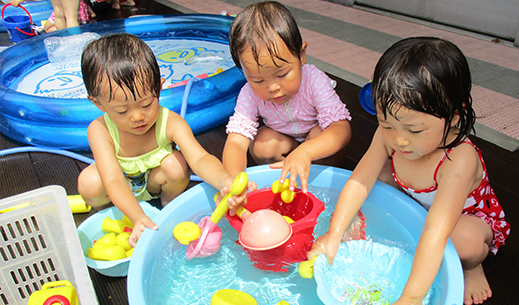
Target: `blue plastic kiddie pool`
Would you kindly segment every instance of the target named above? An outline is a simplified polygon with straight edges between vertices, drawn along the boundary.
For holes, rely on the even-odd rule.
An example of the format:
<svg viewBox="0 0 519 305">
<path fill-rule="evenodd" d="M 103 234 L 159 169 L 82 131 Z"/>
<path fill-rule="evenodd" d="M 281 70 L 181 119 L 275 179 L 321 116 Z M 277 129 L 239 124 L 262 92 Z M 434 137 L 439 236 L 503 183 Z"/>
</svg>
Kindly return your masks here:
<svg viewBox="0 0 519 305">
<path fill-rule="evenodd" d="M 240 290 L 254 297 L 259 304 L 275 304 L 284 299 L 291 305 L 304 304 L 321 304 L 325 302 L 316 294 L 317 286 L 315 280 L 303 279 L 298 275 L 297 265 L 287 272 L 263 271 L 255 268 L 235 242 L 238 238 L 235 230 L 231 228 L 226 220 L 222 219 L 219 224 L 223 231 L 222 246 L 217 254 L 204 258 L 195 258 L 189 261 L 185 260 L 185 246 L 179 244 L 172 236 L 173 229 L 178 223 L 188 220 L 196 223 L 203 217 L 211 214 L 214 206 L 213 197 L 217 190 L 205 183 L 201 183 L 185 192 L 165 207 L 154 219 L 159 227 L 158 231 L 146 230 L 141 237 L 136 247 L 130 264 L 128 276 L 128 289 L 129 303 L 133 305 L 152 304 L 209 304 L 212 295 L 217 291 L 223 289 L 233 289 Z M 362 208 L 366 218 L 368 240 L 383 244 L 383 247 L 392 247 L 412 254 L 419 239 L 427 211 L 405 194 L 381 182 L 377 182 Z M 321 235 L 326 231 L 340 191 L 351 174 L 348 170 L 316 165 L 311 165 L 308 190 L 325 203 L 326 208 L 319 218 L 314 234 Z M 428 304 L 463 304 L 463 277 L 461 265 L 453 244 L 449 240 L 440 270 L 434 282 Z M 280 170 L 272 170 L 267 165 L 247 168 L 249 180 L 257 182 L 259 188 L 269 187 L 271 183 L 280 178 Z"/>
</svg>

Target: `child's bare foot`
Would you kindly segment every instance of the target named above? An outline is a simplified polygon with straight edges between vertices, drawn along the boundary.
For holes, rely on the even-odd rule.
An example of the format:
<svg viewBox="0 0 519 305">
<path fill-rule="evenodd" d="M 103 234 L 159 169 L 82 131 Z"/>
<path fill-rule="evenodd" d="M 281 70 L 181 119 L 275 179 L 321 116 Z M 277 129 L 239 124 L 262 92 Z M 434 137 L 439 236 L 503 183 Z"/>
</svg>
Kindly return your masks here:
<svg viewBox="0 0 519 305">
<path fill-rule="evenodd" d="M 136 5 L 134 1 L 132 0 L 128 0 L 125 2 L 121 3 L 121 7 L 122 6 L 132 7 Z"/>
<path fill-rule="evenodd" d="M 120 0 L 112 0 L 112 9 L 116 10 L 120 10 Z"/>
<path fill-rule="evenodd" d="M 489 285 L 482 266 L 481 264 L 476 267 L 472 269 L 468 270 L 464 270 L 465 291 L 464 292 L 464 305 L 478 304 L 482 304 L 486 300 L 492 296 L 492 292 Z"/>
</svg>

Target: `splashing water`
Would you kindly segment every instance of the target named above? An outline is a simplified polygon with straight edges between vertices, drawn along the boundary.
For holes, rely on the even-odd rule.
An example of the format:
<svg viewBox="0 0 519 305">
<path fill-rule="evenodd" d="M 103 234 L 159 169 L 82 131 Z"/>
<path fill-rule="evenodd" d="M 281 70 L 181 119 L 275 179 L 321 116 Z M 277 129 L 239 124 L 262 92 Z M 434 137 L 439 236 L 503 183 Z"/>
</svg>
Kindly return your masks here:
<svg viewBox="0 0 519 305">
<path fill-rule="evenodd" d="M 317 295 L 316 290 L 317 286 L 314 280 L 302 279 L 297 272 L 297 265 L 290 266 L 288 272 L 273 272 L 260 270 L 254 267 L 245 253 L 237 243 L 238 233 L 230 226 L 226 220 L 222 220 L 219 225 L 223 232 L 220 251 L 215 255 L 204 258 L 197 258 L 189 261 L 185 260 L 186 247 L 181 245 L 171 237 L 161 251 L 150 278 L 152 290 L 148 291 L 150 304 L 172 305 L 193 304 L 209 304 L 213 294 L 220 289 L 235 289 L 243 291 L 254 297 L 259 304 L 276 304 L 283 299 L 292 305 L 311 305 L 322 304 Z M 416 245 L 408 231 L 389 214 L 379 210 L 367 201 L 363 206 L 362 210 L 367 218 L 367 238 L 388 246 L 400 248 L 411 253 Z M 338 198 L 340 190 L 332 188 L 310 186 L 308 190 L 325 203 L 325 211 L 321 213 L 314 231 L 316 237 L 325 233 L 328 228 L 330 218 Z M 196 223 L 204 216 L 210 215 L 212 211 L 208 210 L 202 215 L 195 215 L 195 219 L 189 219 Z"/>
</svg>

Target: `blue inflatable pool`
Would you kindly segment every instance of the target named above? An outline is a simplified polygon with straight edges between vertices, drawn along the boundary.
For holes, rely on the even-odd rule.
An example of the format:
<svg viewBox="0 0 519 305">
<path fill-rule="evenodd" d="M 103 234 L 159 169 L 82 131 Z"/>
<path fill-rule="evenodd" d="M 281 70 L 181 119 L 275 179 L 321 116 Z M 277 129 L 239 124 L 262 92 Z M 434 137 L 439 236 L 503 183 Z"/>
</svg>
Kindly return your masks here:
<svg viewBox="0 0 519 305">
<path fill-rule="evenodd" d="M 50 77 L 39 81 L 36 89 L 31 92 L 19 91 L 23 83 L 32 84 L 30 79 L 34 71 L 50 64 L 44 42 L 49 37 L 66 37 L 86 33 L 96 33 L 102 35 L 119 32 L 125 32 L 137 35 L 150 45 L 155 52 L 165 79 L 171 73 L 170 87 L 162 90 L 160 98 L 160 104 L 180 114 L 184 96 L 188 96 L 185 118 L 195 134 L 227 121 L 234 110 L 236 97 L 245 82 L 243 75 L 236 67 L 223 49 L 228 49 L 228 32 L 233 19 L 231 17 L 215 15 L 161 15 L 129 18 L 96 23 L 26 39 L 0 53 L 0 132 L 17 141 L 31 145 L 64 149 L 89 150 L 86 130 L 90 122 L 102 114 L 86 97 L 70 98 L 65 95 L 58 96 L 55 90 L 49 95 L 45 85 L 51 82 L 61 82 L 60 85 L 79 88 L 83 86 L 80 72 L 61 71 Z M 180 62 L 185 66 L 197 61 L 202 64 L 215 58 L 221 59 L 225 67 L 210 74 L 195 69 L 178 79 L 173 76 L 173 64 Z M 175 86 L 174 82 L 184 81 L 202 75 L 203 79 L 193 82 L 187 95 L 185 95 L 186 85 Z M 192 45 L 188 47 L 176 47 L 179 41 L 190 41 Z M 214 44 L 217 48 L 209 48 L 206 44 Z M 197 42 L 203 46 L 195 46 Z"/>
</svg>

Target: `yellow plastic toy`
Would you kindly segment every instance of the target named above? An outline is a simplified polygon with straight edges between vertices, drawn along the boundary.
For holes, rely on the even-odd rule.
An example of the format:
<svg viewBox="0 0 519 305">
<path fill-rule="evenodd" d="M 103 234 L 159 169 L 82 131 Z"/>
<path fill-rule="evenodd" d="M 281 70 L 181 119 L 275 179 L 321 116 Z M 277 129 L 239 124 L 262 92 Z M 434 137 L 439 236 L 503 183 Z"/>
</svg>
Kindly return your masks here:
<svg viewBox="0 0 519 305">
<path fill-rule="evenodd" d="M 122 220 L 124 223 L 128 224 L 128 227 L 133 228 L 134 225 L 133 224 L 131 220 L 125 215 L 123 215 Z"/>
<path fill-rule="evenodd" d="M 126 252 L 123 247 L 116 245 L 115 246 L 101 247 L 96 247 L 90 248 L 90 251 L 88 251 L 88 257 L 91 259 L 105 261 L 110 261 L 122 259 L 127 258 Z"/>
<path fill-rule="evenodd" d="M 67 196 L 68 200 L 72 213 L 86 213 L 91 211 L 91 206 L 88 205 L 84 200 L 81 195 L 71 195 Z"/>
<path fill-rule="evenodd" d="M 133 224 L 130 224 L 122 220 L 118 220 L 118 219 L 113 220 L 108 217 L 106 217 L 103 221 L 101 227 L 103 231 L 103 232 L 107 233 L 108 232 L 112 232 L 118 234 L 125 232 L 125 228 L 133 229 Z"/>
<path fill-rule="evenodd" d="M 258 305 L 257 301 L 250 295 L 242 291 L 231 289 L 221 289 L 214 293 L 211 299 L 210 305 Z"/>
<path fill-rule="evenodd" d="M 304 278 L 309 279 L 313 278 L 314 274 L 314 265 L 317 258 L 317 256 L 316 256 L 311 259 L 300 263 L 298 267 L 298 271 L 301 277 Z"/>
<path fill-rule="evenodd" d="M 180 223 L 174 227 L 173 234 L 176 239 L 183 245 L 187 245 L 191 242 L 198 239 L 202 233 L 201 229 L 198 225 L 194 223 L 189 221 L 185 221 Z"/>
<path fill-rule="evenodd" d="M 35 292 L 31 294 L 27 305 L 40 305 L 53 304 L 74 305 L 78 305 L 79 303 L 77 292 L 70 282 L 66 280 L 62 280 L 60 281 L 50 282 L 43 284 L 40 290 Z"/>
<path fill-rule="evenodd" d="M 281 198 L 283 202 L 287 203 L 291 203 L 295 197 L 295 193 L 293 191 L 289 190 L 289 183 L 290 183 L 289 179 L 285 179 L 282 185 L 279 180 L 274 181 L 271 187 L 272 191 L 274 194 L 281 193 Z"/>
<path fill-rule="evenodd" d="M 115 241 L 116 245 L 123 247 L 126 252 L 132 248 L 129 244 L 128 240 L 131 234 L 128 232 L 124 232 L 117 235 Z"/>
<path fill-rule="evenodd" d="M 131 234 L 127 229 L 134 226 L 126 216 L 123 216 L 123 220 L 113 220 L 108 217 L 105 218 L 102 224 L 102 231 L 109 232 L 94 242 L 93 246 L 87 250 L 86 255 L 91 259 L 105 261 L 111 261 L 123 259 L 130 257 L 133 253 L 133 249 L 129 244 L 128 240 Z"/>
<path fill-rule="evenodd" d="M 221 218 L 227 213 L 228 209 L 227 201 L 230 197 L 241 194 L 246 188 L 248 181 L 248 177 L 245 172 L 241 172 L 235 179 L 229 192 L 222 199 L 210 217 L 208 216 L 202 218 L 198 225 L 192 226 L 193 225 L 187 226 L 185 222 L 178 224 L 173 231 L 174 238 L 188 244 L 186 251 L 186 259 L 189 260 L 195 257 L 203 257 L 212 255 L 219 251 L 220 246 L 221 230 L 217 225 Z M 194 227 L 196 226 L 200 227 L 197 229 Z M 196 236 L 196 240 L 192 238 Z M 199 234 L 199 229 L 202 234 Z M 192 233 L 190 228 L 192 228 Z"/>
<path fill-rule="evenodd" d="M 81 196 L 82 195 L 69 195 L 67 197 L 71 210 L 72 213 L 86 213 L 91 211 L 91 206 L 90 206 L 85 202 Z M 12 207 L 0 210 L 0 214 L 6 213 L 18 209 L 30 206 L 32 204 L 28 202 L 24 202 L 26 203 L 19 204 Z"/>
<path fill-rule="evenodd" d="M 113 233 L 108 233 L 96 241 L 95 242 L 93 246 L 93 248 L 102 247 L 106 247 L 115 246 L 116 244 L 116 235 Z"/>
</svg>

